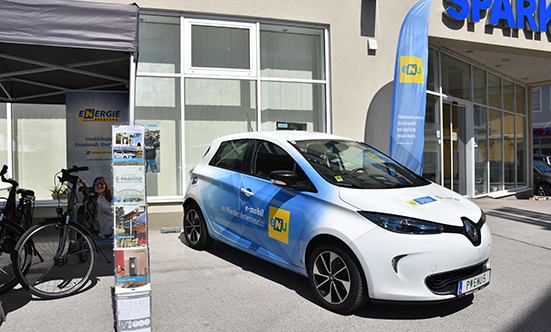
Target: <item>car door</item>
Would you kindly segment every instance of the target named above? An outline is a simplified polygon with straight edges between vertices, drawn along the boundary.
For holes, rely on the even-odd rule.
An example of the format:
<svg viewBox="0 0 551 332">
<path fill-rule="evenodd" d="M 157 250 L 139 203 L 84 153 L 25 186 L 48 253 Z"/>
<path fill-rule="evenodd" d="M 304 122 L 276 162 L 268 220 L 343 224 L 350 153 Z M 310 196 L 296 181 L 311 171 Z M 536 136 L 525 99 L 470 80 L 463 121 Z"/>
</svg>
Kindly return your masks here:
<svg viewBox="0 0 551 332">
<path fill-rule="evenodd" d="M 211 225 L 216 232 L 233 241 L 238 241 L 241 236 L 241 229 L 239 193 L 244 158 L 247 146 L 250 140 L 246 139 L 241 139 L 222 142 L 215 155 L 202 175 L 205 179 L 205 184 L 201 191 L 201 201 L 210 203 L 204 205 L 204 213 L 211 223 Z"/>
<path fill-rule="evenodd" d="M 275 185 L 269 180 L 270 172 L 276 170 L 288 170 L 296 172 L 298 166 L 291 157 L 280 147 L 270 142 L 258 140 L 252 144 L 249 166 L 242 177 L 239 197 L 243 226 L 243 244 L 260 254 L 270 259 L 298 266 L 298 254 L 301 244 L 301 233 L 303 225 L 303 214 L 307 200 L 301 191 Z M 299 170 L 301 181 L 306 181 L 304 172 Z"/>
</svg>

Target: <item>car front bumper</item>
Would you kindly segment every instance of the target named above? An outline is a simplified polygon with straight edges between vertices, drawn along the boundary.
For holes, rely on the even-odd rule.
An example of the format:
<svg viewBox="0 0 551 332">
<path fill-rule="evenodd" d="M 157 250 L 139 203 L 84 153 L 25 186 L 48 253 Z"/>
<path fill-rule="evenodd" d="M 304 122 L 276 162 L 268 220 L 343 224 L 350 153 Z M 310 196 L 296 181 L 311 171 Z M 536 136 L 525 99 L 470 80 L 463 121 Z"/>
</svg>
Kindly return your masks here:
<svg viewBox="0 0 551 332">
<path fill-rule="evenodd" d="M 475 276 L 479 272 L 489 269 L 489 260 L 491 249 L 491 233 L 486 223 L 481 229 L 481 244 L 475 247 L 464 234 L 446 233 L 434 235 L 414 235 L 393 233 L 381 228 L 377 228 L 361 236 L 350 244 L 362 266 L 368 285 L 369 297 L 378 300 L 405 301 L 434 301 L 451 299 L 456 297 L 457 281 Z M 442 280 L 450 284 L 443 288 L 433 287 Z"/>
</svg>

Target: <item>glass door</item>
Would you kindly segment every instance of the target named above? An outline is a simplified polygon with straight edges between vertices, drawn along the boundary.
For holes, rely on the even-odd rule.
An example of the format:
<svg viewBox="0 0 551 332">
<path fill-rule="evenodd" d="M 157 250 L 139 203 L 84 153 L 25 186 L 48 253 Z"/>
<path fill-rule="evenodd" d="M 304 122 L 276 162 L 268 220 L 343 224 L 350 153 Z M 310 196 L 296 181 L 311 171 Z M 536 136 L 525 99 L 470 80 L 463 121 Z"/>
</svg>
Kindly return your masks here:
<svg viewBox="0 0 551 332">
<path fill-rule="evenodd" d="M 449 103 L 445 102 L 443 105 L 443 155 L 444 161 L 443 165 L 444 181 L 444 186 L 462 195 L 467 195 L 467 159 L 466 146 L 467 142 L 466 127 L 466 106 L 453 103 Z"/>
</svg>

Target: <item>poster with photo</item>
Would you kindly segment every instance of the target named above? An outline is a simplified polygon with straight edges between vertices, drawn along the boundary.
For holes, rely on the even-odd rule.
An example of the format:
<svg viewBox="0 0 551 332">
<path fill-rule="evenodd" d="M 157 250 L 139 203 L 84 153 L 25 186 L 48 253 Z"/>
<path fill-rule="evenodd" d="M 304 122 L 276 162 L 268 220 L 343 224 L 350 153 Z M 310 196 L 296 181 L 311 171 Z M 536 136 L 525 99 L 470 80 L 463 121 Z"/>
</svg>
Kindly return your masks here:
<svg viewBox="0 0 551 332">
<path fill-rule="evenodd" d="M 160 162 L 159 164 L 161 134 L 160 130 L 160 126 L 158 121 L 141 121 L 136 123 L 144 127 L 144 153 L 145 171 L 147 172 L 158 173 L 160 170 Z"/>
<path fill-rule="evenodd" d="M 143 286 L 148 283 L 148 255 L 146 249 L 115 249 L 115 286 L 126 288 L 133 288 Z"/>
<path fill-rule="evenodd" d="M 144 170 L 144 166 L 123 166 L 121 167 L 114 167 L 113 172 L 113 189 L 114 195 L 113 200 L 116 206 L 136 206 L 145 204 L 146 195 L 145 191 Z"/>
<path fill-rule="evenodd" d="M 128 93 L 89 91 L 67 91 L 66 96 L 66 120 L 67 164 L 69 168 L 74 165 L 83 166 L 89 166 L 89 171 L 80 174 L 90 185 L 96 177 L 101 176 L 110 181 L 111 177 L 112 143 L 111 131 L 113 125 L 129 122 L 129 100 Z"/>
<path fill-rule="evenodd" d="M 115 205 L 115 223 L 116 225 L 114 239 L 116 248 L 145 248 L 147 244 L 146 206 L 121 206 Z"/>
<path fill-rule="evenodd" d="M 143 161 L 144 131 L 144 127 L 140 126 L 113 126 L 112 158 L 112 166 L 136 166 L 143 165 Z"/>
</svg>

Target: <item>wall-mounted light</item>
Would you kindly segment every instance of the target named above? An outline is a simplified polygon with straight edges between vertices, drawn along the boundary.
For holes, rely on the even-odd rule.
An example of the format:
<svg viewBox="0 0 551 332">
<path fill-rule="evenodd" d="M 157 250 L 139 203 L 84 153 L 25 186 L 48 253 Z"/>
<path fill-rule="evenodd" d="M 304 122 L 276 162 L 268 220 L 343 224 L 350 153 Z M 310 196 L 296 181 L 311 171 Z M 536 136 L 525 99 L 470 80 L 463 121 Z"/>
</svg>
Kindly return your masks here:
<svg viewBox="0 0 551 332">
<path fill-rule="evenodd" d="M 368 39 L 368 50 L 372 51 L 376 51 L 378 48 L 377 40 L 375 39 Z"/>
</svg>

